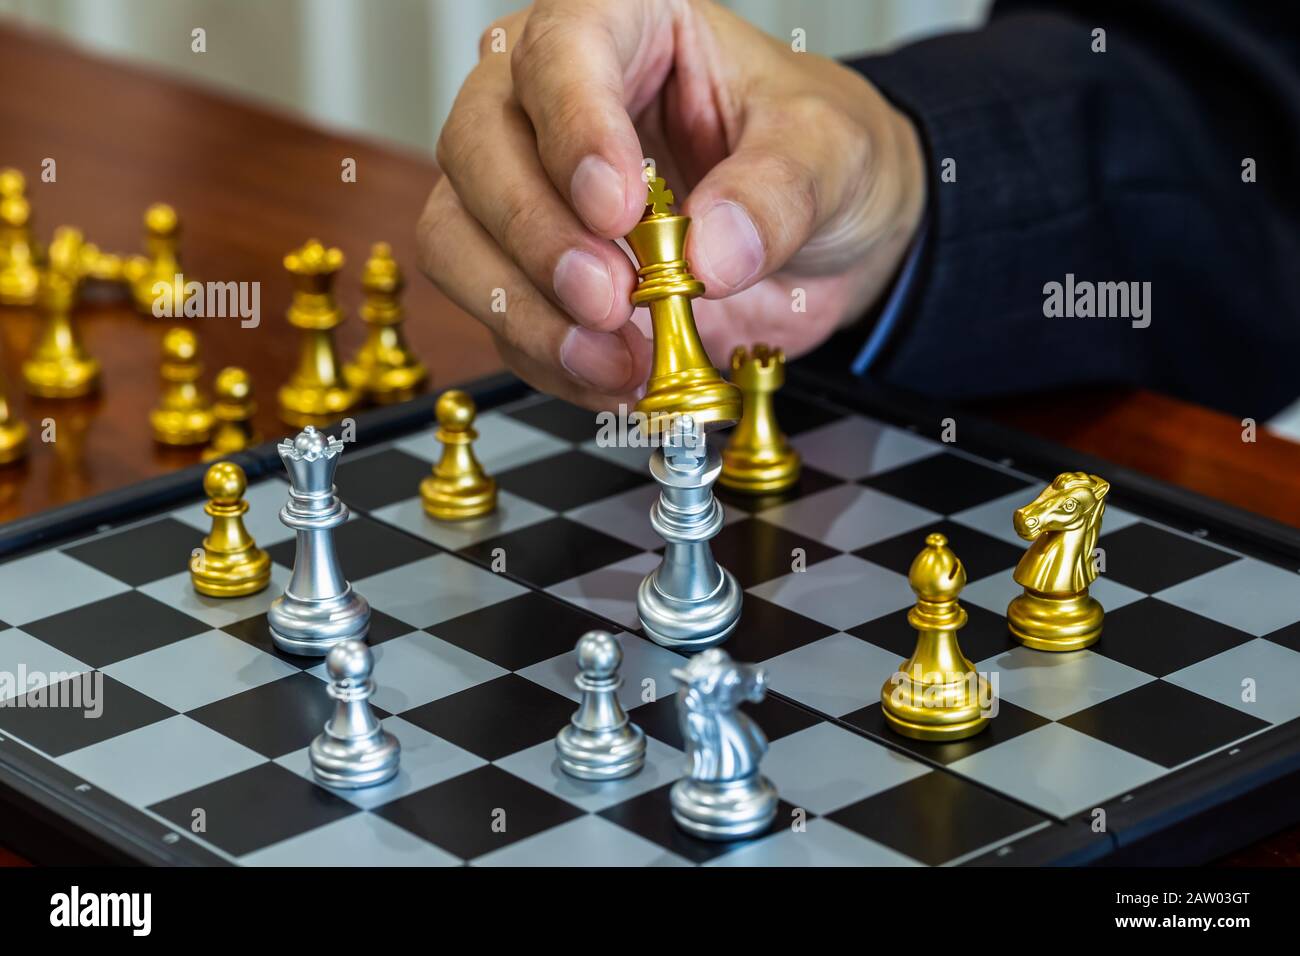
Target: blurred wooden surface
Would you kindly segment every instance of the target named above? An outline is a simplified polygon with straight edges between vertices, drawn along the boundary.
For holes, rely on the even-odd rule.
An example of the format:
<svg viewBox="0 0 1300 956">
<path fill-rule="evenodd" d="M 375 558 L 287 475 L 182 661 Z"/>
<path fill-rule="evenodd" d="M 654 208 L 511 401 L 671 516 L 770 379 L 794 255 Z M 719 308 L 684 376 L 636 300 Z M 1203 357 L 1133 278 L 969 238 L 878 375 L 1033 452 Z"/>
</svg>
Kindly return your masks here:
<svg viewBox="0 0 1300 956">
<path fill-rule="evenodd" d="M 387 240 L 407 275 L 407 337 L 432 371 L 435 388 L 465 382 L 501 368 L 486 333 L 416 272 L 414 226 L 437 173 L 431 158 L 313 129 L 292 118 L 123 64 L 95 58 L 43 37 L 0 26 L 0 130 L 4 130 L 0 165 L 18 166 L 27 177 L 38 235 L 45 241 L 57 224 L 79 225 L 90 240 L 111 251 L 134 252 L 141 247 L 143 210 L 153 200 L 173 203 L 183 218 L 183 265 L 198 280 L 261 282 L 261 324 L 246 330 L 234 319 L 196 319 L 209 375 L 225 364 L 239 364 L 251 372 L 260 406 L 257 425 L 264 438 L 289 433 L 276 417 L 275 393 L 295 360 L 298 338 L 283 318 L 291 287 L 280 263 L 285 253 L 312 236 L 342 248 L 348 260 L 337 291 L 351 318 L 337 336 L 345 358 L 364 333 L 356 314 L 360 265 L 372 241 Z M 21 393 L 16 370 L 37 332 L 36 314 L 28 310 L 0 309 L 0 352 L 10 400 L 36 433 L 26 462 L 0 471 L 0 522 L 163 473 L 197 460 L 198 451 L 163 451 L 151 441 L 147 415 L 157 396 L 159 342 L 169 322 L 139 317 L 122 300 L 86 304 L 78 314 L 83 340 L 104 365 L 104 389 L 96 399 L 67 403 L 30 401 Z M 1300 446 L 1260 431 L 1256 443 L 1241 442 L 1241 423 L 1234 418 L 1143 391 L 1110 390 L 1045 397 L 1034 402 L 985 402 L 980 411 L 1032 432 L 1291 524 L 1300 525 Z M 1227 865 L 1300 865 L 1300 828 L 1233 855 Z M 57 160 L 57 183 L 40 183 L 40 163 L 47 157 Z M 39 442 L 40 421 L 57 421 L 57 442 Z M 357 183 L 341 182 L 341 162 L 356 159 Z M 0 849 L 0 865 L 21 861 Z"/>
<path fill-rule="evenodd" d="M 171 202 L 183 218 L 182 259 L 188 279 L 261 282 L 260 325 L 244 329 L 237 318 L 194 318 L 209 381 L 218 368 L 233 363 L 249 369 L 259 404 L 258 428 L 266 439 L 288 433 L 277 419 L 275 393 L 296 360 L 298 337 L 283 318 L 291 289 L 281 258 L 311 236 L 341 248 L 348 259 L 338 283 L 338 297 L 351 317 L 338 332 L 339 352 L 348 357 L 365 333 L 357 314 L 361 265 L 373 241 L 388 240 L 408 278 L 406 335 L 431 370 L 435 388 L 465 382 L 502 368 L 485 330 L 438 293 L 416 270 L 415 224 L 436 174 L 431 160 L 313 129 L 296 121 L 127 66 L 95 59 L 36 35 L 0 27 L 0 131 L 0 166 L 16 166 L 26 175 L 37 235 L 45 242 L 58 225 L 76 225 L 102 249 L 141 252 L 143 209 L 153 201 Z M 121 298 L 79 308 L 77 321 L 87 347 L 104 364 L 103 389 L 96 400 L 34 403 L 22 394 L 17 369 L 39 329 L 33 310 L 0 309 L 0 345 L 6 390 L 16 411 L 36 432 L 25 464 L 0 470 L 0 522 L 175 469 L 197 460 L 198 452 L 164 450 L 152 442 L 146 415 L 157 398 L 160 339 L 172 321 L 140 317 Z M 41 161 L 48 157 L 57 162 L 57 182 L 40 182 Z M 356 160 L 357 182 L 344 184 L 340 174 L 344 158 Z M 40 421 L 55 420 L 57 441 L 40 443 Z"/>
</svg>

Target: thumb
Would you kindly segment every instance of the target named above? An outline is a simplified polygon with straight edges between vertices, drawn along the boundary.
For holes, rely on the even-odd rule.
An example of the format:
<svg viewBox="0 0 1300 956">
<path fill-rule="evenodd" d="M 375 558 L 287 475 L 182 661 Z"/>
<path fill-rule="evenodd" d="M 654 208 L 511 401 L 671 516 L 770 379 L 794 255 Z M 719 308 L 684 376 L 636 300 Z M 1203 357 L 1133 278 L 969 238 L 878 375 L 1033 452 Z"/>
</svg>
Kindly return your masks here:
<svg viewBox="0 0 1300 956">
<path fill-rule="evenodd" d="M 753 107 L 732 153 L 712 168 L 693 190 L 682 210 L 692 217 L 686 252 L 693 273 L 705 284 L 707 298 L 725 297 L 748 287 L 785 266 L 795 254 L 813 242 L 825 247 L 808 263 L 814 272 L 834 272 L 861 258 L 868 240 L 867 220 L 853 212 L 867 160 L 866 132 L 836 108 L 816 96 L 800 96 Z"/>
</svg>

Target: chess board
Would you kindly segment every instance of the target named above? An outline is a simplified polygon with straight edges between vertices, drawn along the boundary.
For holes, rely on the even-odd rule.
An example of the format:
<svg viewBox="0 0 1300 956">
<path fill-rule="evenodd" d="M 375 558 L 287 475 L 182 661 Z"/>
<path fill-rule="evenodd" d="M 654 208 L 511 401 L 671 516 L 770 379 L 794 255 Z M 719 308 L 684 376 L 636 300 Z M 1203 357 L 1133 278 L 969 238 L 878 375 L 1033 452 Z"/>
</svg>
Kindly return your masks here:
<svg viewBox="0 0 1300 956">
<path fill-rule="evenodd" d="M 750 710 L 772 743 L 762 766 L 783 799 L 770 833 L 733 845 L 694 840 L 671 823 L 668 791 L 684 769 L 671 673 L 683 658 L 638 634 L 635 587 L 658 560 L 647 449 L 600 447 L 592 415 L 498 379 L 479 388 L 478 455 L 502 489 L 496 515 L 453 526 L 425 518 L 416 489 L 436 455 L 430 399 L 361 417 L 338 472 L 338 491 L 354 515 L 336 536 L 346 574 L 372 605 L 378 711 L 403 746 L 400 776 L 380 788 L 336 793 L 312 781 L 306 749 L 330 712 L 321 660 L 285 656 L 271 645 L 264 613 L 290 575 L 294 541 L 277 516 L 288 489 L 271 445 L 238 456 L 250 476 L 248 527 L 275 561 L 271 588 L 253 597 L 222 601 L 196 595 L 185 568 L 205 529 L 198 468 L 0 530 L 0 673 L 63 675 L 61 700 L 84 706 L 16 706 L 21 684 L 0 709 L 0 839 L 20 848 L 23 833 L 44 832 L 72 855 L 160 864 L 317 865 L 926 865 L 1197 861 L 1295 820 L 1300 758 L 1300 537 L 1288 529 L 958 415 L 959 442 L 940 442 L 942 415 L 906 398 L 823 383 L 795 369 L 777 404 L 780 422 L 805 459 L 800 486 L 779 498 L 749 499 L 720 490 L 727 519 L 712 548 L 745 589 L 744 617 L 726 646 L 733 657 L 767 667 L 773 692 Z M 1084 467 L 1113 482 L 1101 540 L 1106 568 L 1092 591 L 1108 612 L 1102 641 L 1086 651 L 1052 656 L 1022 648 L 1007 637 L 1004 610 L 1016 590 L 1010 572 L 1023 550 L 1010 516 L 1059 470 Z M 913 648 L 906 571 L 928 532 L 942 531 L 968 570 L 962 650 L 996 683 L 1000 708 L 988 731 L 961 743 L 922 743 L 896 736 L 882 722 L 879 688 Z M 595 626 L 614 631 L 624 650 L 622 702 L 649 738 L 645 770 L 623 782 L 583 783 L 556 768 L 552 738 L 575 710 L 573 643 Z"/>
</svg>

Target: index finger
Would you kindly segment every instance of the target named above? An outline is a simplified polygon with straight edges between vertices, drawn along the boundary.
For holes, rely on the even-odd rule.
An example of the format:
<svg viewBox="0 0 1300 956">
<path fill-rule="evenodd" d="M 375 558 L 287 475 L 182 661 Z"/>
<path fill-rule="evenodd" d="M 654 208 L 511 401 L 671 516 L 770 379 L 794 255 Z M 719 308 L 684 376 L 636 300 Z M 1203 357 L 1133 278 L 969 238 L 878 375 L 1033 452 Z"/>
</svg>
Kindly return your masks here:
<svg viewBox="0 0 1300 956">
<path fill-rule="evenodd" d="M 512 53 L 511 65 L 515 94 L 535 128 L 541 162 L 556 187 L 593 232 L 610 239 L 624 236 L 640 218 L 645 202 L 641 147 L 625 102 L 624 71 L 644 45 L 646 26 L 663 20 L 662 5 L 624 0 L 541 0 L 533 10 Z"/>
</svg>

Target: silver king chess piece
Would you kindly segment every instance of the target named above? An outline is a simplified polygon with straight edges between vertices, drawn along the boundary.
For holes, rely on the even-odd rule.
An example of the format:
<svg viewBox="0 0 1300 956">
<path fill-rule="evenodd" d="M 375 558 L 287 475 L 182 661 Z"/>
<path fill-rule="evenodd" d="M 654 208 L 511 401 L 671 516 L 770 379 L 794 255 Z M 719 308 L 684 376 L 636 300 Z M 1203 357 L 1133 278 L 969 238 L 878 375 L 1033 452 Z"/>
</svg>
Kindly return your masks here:
<svg viewBox="0 0 1300 956">
<path fill-rule="evenodd" d="M 759 763 L 769 744 L 758 725 L 738 708 L 743 701 L 759 702 L 766 696 L 767 673 L 757 666 L 733 662 L 726 652 L 716 648 L 701 652 L 672 674 L 681 684 L 677 694 L 677 713 L 686 748 L 687 775 L 673 785 L 670 795 L 673 820 L 691 835 L 710 840 L 731 840 L 754 836 L 766 830 L 775 818 L 779 797 L 772 783 L 760 773 Z"/>
<path fill-rule="evenodd" d="M 630 722 L 616 695 L 623 682 L 618 672 L 622 659 L 622 649 L 612 635 L 605 631 L 593 630 L 583 635 L 575 646 L 579 672 L 574 681 L 580 692 L 580 702 L 568 725 L 560 730 L 555 741 L 561 769 L 567 774 L 586 780 L 611 780 L 631 776 L 644 766 L 646 743 L 642 730 Z"/>
<path fill-rule="evenodd" d="M 651 509 L 651 525 L 667 544 L 661 564 L 642 581 L 637 594 L 637 611 L 646 635 L 660 645 L 692 651 L 722 643 L 735 627 L 741 614 L 742 592 L 735 578 L 714 559 L 709 543 L 723 525 L 723 512 L 711 489 L 721 472 L 721 458 L 716 448 L 709 447 L 704 434 L 690 415 L 679 416 L 664 432 L 650 462 L 650 471 L 660 487 L 660 495 Z"/>
<path fill-rule="evenodd" d="M 344 444 L 307 426 L 293 441 L 284 440 L 276 447 L 292 482 L 288 501 L 279 514 L 281 522 L 296 532 L 296 551 L 292 576 L 283 594 L 274 601 L 267 615 L 274 644 L 284 652 L 308 656 L 324 656 L 334 644 L 351 639 L 364 639 L 368 633 L 370 609 L 367 601 L 353 590 L 343 574 L 334 546 L 333 530 L 347 521 L 350 512 L 335 494 L 334 476 Z"/>
<path fill-rule="evenodd" d="M 383 729 L 368 702 L 374 692 L 373 672 L 374 662 L 371 649 L 359 640 L 347 640 L 333 646 L 325 658 L 329 678 L 328 693 L 336 702 L 334 713 L 310 746 L 310 760 L 314 774 L 322 782 L 335 788 L 354 789 L 385 783 L 398 773 L 400 758 L 400 744 L 394 736 Z"/>
</svg>

